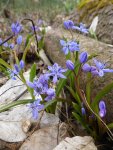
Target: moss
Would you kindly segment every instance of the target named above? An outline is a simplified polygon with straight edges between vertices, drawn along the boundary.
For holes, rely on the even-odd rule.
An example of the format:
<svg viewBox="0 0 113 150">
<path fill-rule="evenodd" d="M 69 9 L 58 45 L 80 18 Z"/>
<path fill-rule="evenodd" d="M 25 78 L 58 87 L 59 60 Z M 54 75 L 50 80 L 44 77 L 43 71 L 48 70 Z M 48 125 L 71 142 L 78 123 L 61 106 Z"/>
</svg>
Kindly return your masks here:
<svg viewBox="0 0 113 150">
<path fill-rule="evenodd" d="M 83 21 L 83 23 L 85 19 L 85 22 L 89 22 L 90 23 L 95 16 L 98 15 L 99 11 L 103 8 L 109 5 L 113 4 L 113 0 L 81 0 L 81 1 L 78 6 L 78 11 L 80 12 L 79 21 L 79 22 Z"/>
</svg>

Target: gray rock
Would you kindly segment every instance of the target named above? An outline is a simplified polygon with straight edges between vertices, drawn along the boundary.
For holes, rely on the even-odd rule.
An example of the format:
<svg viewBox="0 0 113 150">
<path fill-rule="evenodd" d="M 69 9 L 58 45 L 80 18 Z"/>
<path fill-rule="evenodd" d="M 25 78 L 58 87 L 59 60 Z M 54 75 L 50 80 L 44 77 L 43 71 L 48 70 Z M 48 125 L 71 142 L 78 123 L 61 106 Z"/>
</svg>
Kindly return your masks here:
<svg viewBox="0 0 113 150">
<path fill-rule="evenodd" d="M 82 137 L 78 136 L 74 136 L 76 137 L 70 138 L 68 137 L 61 142 L 59 142 L 61 143 L 52 150 L 97 150 L 97 147 L 96 147 L 92 138 L 93 137 L 87 136 Z"/>
<path fill-rule="evenodd" d="M 41 150 L 53 150 L 54 147 L 57 146 L 58 142 L 62 140 L 63 139 L 60 134 L 60 131 L 63 129 L 59 130 L 58 127 L 59 126 L 53 126 L 45 128 L 44 128 L 34 132 L 30 137 L 29 139 L 25 141 L 19 150 L 38 150 L 36 149 Z M 64 132 L 66 133 L 68 132 Z M 66 138 L 66 134 L 65 135 Z"/>
</svg>

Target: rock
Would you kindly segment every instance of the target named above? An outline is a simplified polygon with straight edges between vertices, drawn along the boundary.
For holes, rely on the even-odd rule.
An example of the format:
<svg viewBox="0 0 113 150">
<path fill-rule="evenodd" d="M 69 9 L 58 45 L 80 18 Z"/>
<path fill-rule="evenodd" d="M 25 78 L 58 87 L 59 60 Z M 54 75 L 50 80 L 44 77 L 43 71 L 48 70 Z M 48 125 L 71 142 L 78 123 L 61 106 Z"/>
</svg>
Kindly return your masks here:
<svg viewBox="0 0 113 150">
<path fill-rule="evenodd" d="M 113 68 L 113 61 L 112 57 L 113 53 L 113 47 L 103 43 L 95 40 L 86 36 L 80 35 L 75 32 L 73 33 L 74 39 L 78 39 L 80 43 L 80 47 L 81 51 L 82 51 L 86 50 L 89 54 L 93 54 L 95 53 L 99 55 L 98 57 L 97 57 L 100 61 L 105 62 L 109 65 L 109 68 Z M 64 67 L 65 67 L 65 57 L 63 53 L 61 52 L 60 39 L 62 39 L 63 36 L 68 38 L 71 39 L 71 36 L 68 31 L 65 30 L 61 28 L 57 29 L 55 28 L 48 32 L 45 38 L 45 51 L 48 57 L 50 58 L 52 62 L 56 62 L 60 65 Z M 93 91 L 92 96 L 95 96 L 101 88 L 102 89 L 107 84 L 112 82 L 113 78 L 112 77 L 112 73 L 108 73 L 102 78 L 96 78 L 95 83 L 92 87 Z M 107 113 L 106 118 L 107 118 L 107 122 L 113 122 L 113 102 L 112 98 L 113 96 L 113 92 L 108 93 L 103 99 L 105 100 L 107 109 Z M 83 78 L 83 81 L 82 88 L 86 88 L 83 86 L 85 85 L 85 81 Z"/>
<path fill-rule="evenodd" d="M 49 127 L 54 125 L 58 125 L 60 120 L 58 117 L 53 114 L 47 113 L 45 111 L 40 122 L 40 128 Z M 40 119 L 41 116 L 41 112 L 39 117 Z"/>
<path fill-rule="evenodd" d="M 96 34 L 99 40 L 106 43 L 111 44 L 113 45 L 113 11 L 112 7 L 113 9 L 113 4 L 106 6 L 102 9 L 100 14 L 99 15 L 99 19 L 96 31 Z"/>
<path fill-rule="evenodd" d="M 54 125 L 58 125 L 59 123 L 59 118 L 56 116 L 55 115 L 44 112 L 43 115 L 43 117 L 41 111 L 39 114 L 39 119 L 42 116 L 42 119 L 34 120 L 32 118 L 32 113 L 28 106 L 26 105 L 21 105 L 13 108 L 9 111 L 7 111 L 0 113 L 0 139 L 1 139 L 8 142 L 17 142 L 22 141 L 27 137 L 26 133 L 28 132 L 31 125 L 35 123 L 36 124 L 38 120 L 40 120 L 39 125 L 40 123 L 40 128 L 49 127 Z"/>
<path fill-rule="evenodd" d="M 59 126 L 52 126 L 50 127 L 44 128 L 34 132 L 30 137 L 30 138 L 25 141 L 19 150 L 38 150 L 36 149 L 41 150 L 53 150 L 53 149 L 58 143 L 60 141 L 63 139 L 60 134 L 60 131 L 63 129 L 59 130 L 58 127 Z M 66 133 L 68 132 L 64 132 Z M 66 138 L 66 134 L 65 135 Z"/>
<path fill-rule="evenodd" d="M 10 111 L 8 111 L 0 113 L 0 139 L 1 139 L 7 142 L 17 142 L 22 141 L 27 137 L 26 133 L 29 129 L 31 125 L 31 122 L 28 123 L 30 124 L 26 124 L 26 121 L 30 120 L 32 118 L 32 114 L 29 109 L 29 108 L 25 106 L 27 105 L 22 105 L 14 108 Z M 26 128 L 26 132 L 25 130 Z"/>
<path fill-rule="evenodd" d="M 96 147 L 92 138 L 93 137 L 87 136 L 82 137 L 78 136 L 74 136 L 76 137 L 70 138 L 68 137 L 61 142 L 60 143 L 58 146 L 55 146 L 57 147 L 52 150 L 97 150 L 97 147 Z"/>
<path fill-rule="evenodd" d="M 23 94 L 26 90 L 26 86 L 24 85 L 23 85 L 22 81 L 19 81 L 21 80 L 17 78 L 17 80 L 15 80 L 9 79 L 0 89 L 0 104 L 6 104 L 15 100 L 19 99 L 20 96 L 21 98 L 22 92 Z M 28 71 L 24 73 L 24 76 L 27 81 L 29 78 L 29 71 Z"/>
</svg>

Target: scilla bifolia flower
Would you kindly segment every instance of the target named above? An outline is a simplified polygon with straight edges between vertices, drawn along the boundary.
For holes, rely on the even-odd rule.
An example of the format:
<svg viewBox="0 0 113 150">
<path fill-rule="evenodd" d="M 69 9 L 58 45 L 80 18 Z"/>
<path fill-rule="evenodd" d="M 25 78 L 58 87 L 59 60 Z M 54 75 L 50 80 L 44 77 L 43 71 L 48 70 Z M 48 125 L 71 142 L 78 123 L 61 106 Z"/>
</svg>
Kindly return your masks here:
<svg viewBox="0 0 113 150">
<path fill-rule="evenodd" d="M 22 30 L 22 26 L 19 22 L 15 22 L 17 23 L 14 23 L 11 25 L 11 29 L 14 34 L 15 35 L 19 34 Z"/>
<path fill-rule="evenodd" d="M 62 50 L 66 56 L 69 52 L 69 51 L 72 52 L 81 50 L 80 49 L 79 44 L 75 41 L 70 41 L 66 42 L 65 40 L 60 40 L 60 43 L 63 48 L 62 49 Z"/>
<path fill-rule="evenodd" d="M 79 57 L 80 64 L 81 63 L 86 63 L 86 62 L 88 58 L 88 53 L 86 52 L 82 52 Z"/>
<path fill-rule="evenodd" d="M 48 70 L 49 70 L 46 74 L 46 76 L 51 77 L 53 77 L 53 83 L 57 83 L 58 79 L 61 78 L 67 78 L 62 74 L 64 73 L 68 70 L 66 69 L 64 69 L 56 63 L 52 66 L 48 66 Z"/>
<path fill-rule="evenodd" d="M 44 109 L 44 105 L 39 103 L 41 102 L 41 98 L 38 98 L 38 99 L 34 101 L 34 102 L 29 105 L 28 105 L 31 110 L 32 110 L 32 114 L 34 119 L 38 119 L 39 110 L 40 111 Z"/>
<path fill-rule="evenodd" d="M 66 20 L 68 21 L 64 21 L 64 25 L 65 29 L 67 29 L 68 30 L 73 28 L 74 24 L 72 20 Z"/>
<path fill-rule="evenodd" d="M 12 44 L 9 44 L 9 48 L 12 49 L 14 49 L 14 45 L 15 47 L 14 43 L 10 43 Z"/>
<path fill-rule="evenodd" d="M 104 73 L 110 72 L 113 73 L 113 69 L 105 68 L 107 66 L 105 64 L 100 62 L 95 59 L 94 60 L 95 65 L 96 63 L 96 67 L 98 72 L 98 76 L 102 77 L 103 75 L 104 77 Z"/>
<path fill-rule="evenodd" d="M 72 61 L 71 60 L 67 60 L 66 63 L 66 67 L 70 70 L 74 70 L 74 65 Z"/>
<path fill-rule="evenodd" d="M 23 68 L 24 69 L 25 64 L 23 60 L 21 60 L 19 64 L 20 65 L 14 64 L 14 69 L 13 70 L 9 70 L 10 72 L 10 77 L 14 80 L 16 80 L 15 76 L 17 76 L 20 72 Z"/>
<path fill-rule="evenodd" d="M 22 41 L 22 39 L 23 39 L 21 35 L 18 36 L 16 41 L 18 45 L 21 45 Z"/>
<path fill-rule="evenodd" d="M 84 107 L 81 108 L 82 115 L 86 115 L 86 111 Z"/>
<path fill-rule="evenodd" d="M 101 118 L 105 117 L 106 113 L 106 107 L 105 102 L 101 100 L 99 103 L 99 114 Z"/>
<path fill-rule="evenodd" d="M 86 65 L 85 63 L 82 67 L 82 70 L 85 72 L 90 72 L 91 70 L 91 66 L 90 65 L 86 63 Z"/>
</svg>

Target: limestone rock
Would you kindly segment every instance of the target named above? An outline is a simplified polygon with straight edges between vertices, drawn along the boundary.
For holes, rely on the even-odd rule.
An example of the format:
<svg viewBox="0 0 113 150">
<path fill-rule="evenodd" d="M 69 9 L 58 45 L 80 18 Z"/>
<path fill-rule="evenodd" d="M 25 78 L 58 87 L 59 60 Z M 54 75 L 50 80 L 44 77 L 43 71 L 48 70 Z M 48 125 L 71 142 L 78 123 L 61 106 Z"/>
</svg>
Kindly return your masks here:
<svg viewBox="0 0 113 150">
<path fill-rule="evenodd" d="M 97 147 L 96 147 L 92 138 L 93 137 L 87 136 L 81 137 L 79 136 L 75 136 L 77 137 L 70 138 L 68 137 L 61 142 L 60 143 L 58 146 L 55 146 L 57 147 L 52 150 L 97 150 Z"/>
<path fill-rule="evenodd" d="M 29 139 L 25 141 L 19 150 L 38 150 L 36 149 L 41 150 L 53 150 L 53 149 L 58 143 L 58 142 L 62 140 L 63 139 L 59 136 L 60 134 L 60 129 L 59 131 L 58 126 L 50 126 L 52 127 L 43 128 L 39 130 L 34 132 Z M 65 136 L 66 138 L 66 135 Z"/>
<path fill-rule="evenodd" d="M 21 80 L 17 78 L 17 80 L 15 80 L 9 79 L 0 89 L 0 104 L 5 104 L 11 102 L 17 98 L 19 98 L 20 95 L 26 91 L 26 87 L 27 86 L 23 85 L 22 81 L 19 81 Z M 25 79 L 28 80 L 29 78 L 29 72 L 30 71 L 24 73 L 24 75 Z"/>
</svg>

